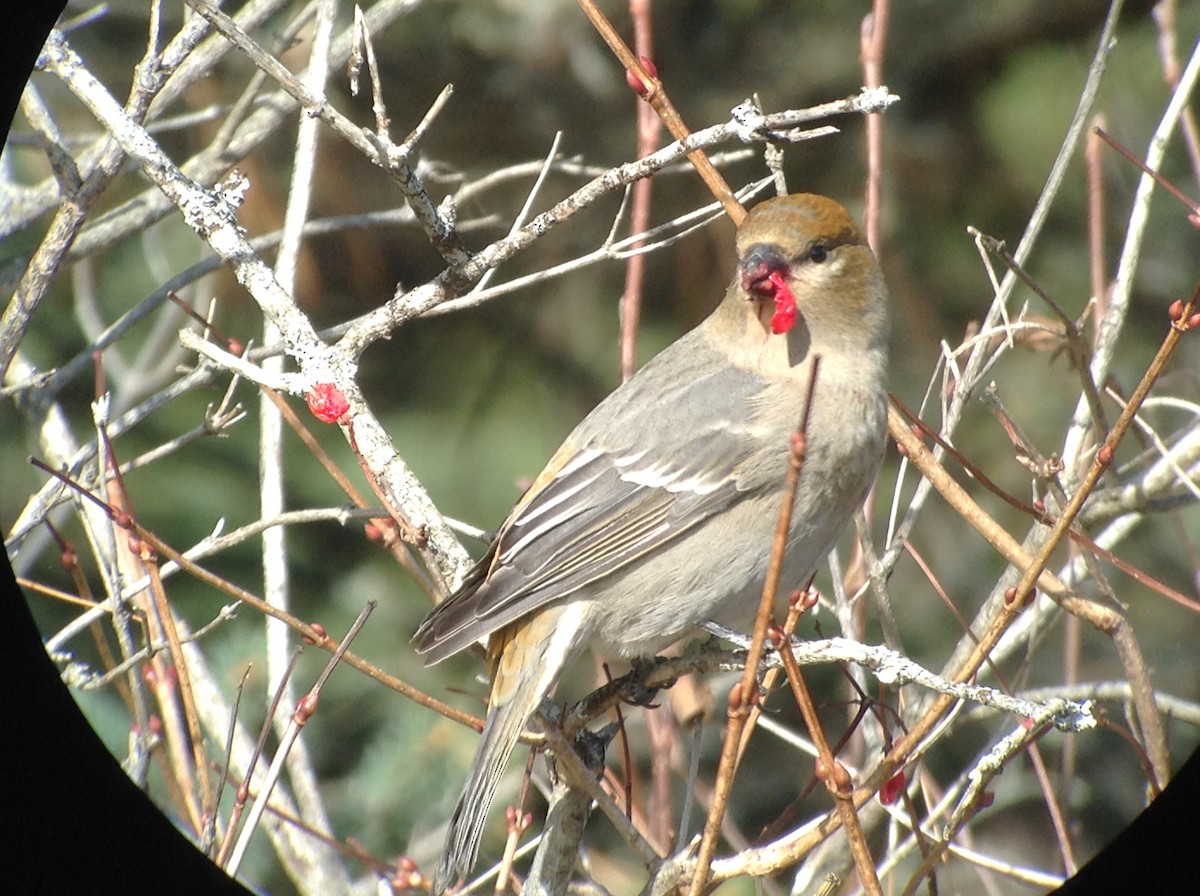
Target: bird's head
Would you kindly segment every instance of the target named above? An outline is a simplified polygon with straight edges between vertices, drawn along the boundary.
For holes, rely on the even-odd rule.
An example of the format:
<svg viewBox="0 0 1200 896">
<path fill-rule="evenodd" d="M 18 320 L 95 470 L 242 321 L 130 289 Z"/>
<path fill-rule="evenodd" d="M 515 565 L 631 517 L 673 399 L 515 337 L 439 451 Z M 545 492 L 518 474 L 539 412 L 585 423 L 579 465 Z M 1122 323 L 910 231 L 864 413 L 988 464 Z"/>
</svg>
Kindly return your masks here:
<svg viewBox="0 0 1200 896">
<path fill-rule="evenodd" d="M 843 207 L 833 200 L 814 194 L 794 194 L 766 200 L 752 209 L 737 231 L 738 266 L 730 292 L 741 303 L 748 302 L 764 335 L 806 340 L 820 351 L 872 346 L 887 340 L 888 306 L 886 288 L 876 260 L 857 226 Z"/>
</svg>

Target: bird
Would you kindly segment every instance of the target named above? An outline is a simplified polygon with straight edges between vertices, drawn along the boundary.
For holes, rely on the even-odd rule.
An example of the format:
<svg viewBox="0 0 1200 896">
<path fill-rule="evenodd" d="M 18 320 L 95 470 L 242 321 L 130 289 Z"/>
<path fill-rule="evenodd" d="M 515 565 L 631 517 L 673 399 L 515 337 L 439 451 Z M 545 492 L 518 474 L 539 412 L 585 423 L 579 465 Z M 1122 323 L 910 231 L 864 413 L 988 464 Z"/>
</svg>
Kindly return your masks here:
<svg viewBox="0 0 1200 896">
<path fill-rule="evenodd" d="M 730 627 L 746 626 L 758 607 L 786 482 L 791 440 L 813 389 L 804 455 L 779 584 L 793 588 L 805 581 L 830 550 L 874 482 L 885 448 L 890 309 L 884 277 L 862 233 L 842 204 L 821 195 L 801 193 L 768 198 L 751 209 L 736 231 L 737 266 L 724 297 L 704 321 L 671 344 L 597 405 L 572 431 L 510 513 L 487 550 L 456 591 L 428 614 L 413 635 L 416 650 L 431 666 L 486 638 L 491 685 L 488 711 L 474 760 L 451 819 L 430 892 L 437 894 L 469 875 L 477 861 L 483 827 L 503 770 L 524 728 L 566 665 L 590 645 L 608 658 L 648 658 L 708 620 Z"/>
</svg>

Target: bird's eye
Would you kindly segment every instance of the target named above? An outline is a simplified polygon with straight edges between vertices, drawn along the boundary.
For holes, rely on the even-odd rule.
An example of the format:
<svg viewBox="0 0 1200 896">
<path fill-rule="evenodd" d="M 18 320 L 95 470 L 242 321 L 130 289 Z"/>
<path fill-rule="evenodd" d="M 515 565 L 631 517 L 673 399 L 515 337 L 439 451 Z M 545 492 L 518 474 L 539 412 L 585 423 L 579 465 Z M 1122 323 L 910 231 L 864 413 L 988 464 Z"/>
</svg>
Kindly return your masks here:
<svg viewBox="0 0 1200 896">
<path fill-rule="evenodd" d="M 828 250 L 823 245 L 815 245 L 810 251 L 808 255 L 808 259 L 815 264 L 823 264 L 828 258 Z"/>
</svg>

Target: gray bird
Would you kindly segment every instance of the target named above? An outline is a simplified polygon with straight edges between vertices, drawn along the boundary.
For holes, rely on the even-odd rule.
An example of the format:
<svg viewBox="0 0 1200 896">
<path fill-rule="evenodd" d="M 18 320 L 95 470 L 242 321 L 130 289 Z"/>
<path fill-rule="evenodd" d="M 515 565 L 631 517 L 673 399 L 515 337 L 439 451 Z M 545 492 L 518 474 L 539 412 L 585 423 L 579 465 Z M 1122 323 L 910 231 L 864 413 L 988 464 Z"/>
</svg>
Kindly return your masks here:
<svg viewBox="0 0 1200 896">
<path fill-rule="evenodd" d="M 738 268 L 722 302 L 706 320 L 672 344 L 596 407 L 570 434 L 505 521 L 491 547 L 455 593 L 431 611 L 415 633 L 416 650 L 432 665 L 487 637 L 492 685 L 487 719 L 471 769 L 449 825 L 444 850 L 432 882 L 434 895 L 469 874 L 477 860 L 482 828 L 504 767 L 522 730 L 567 663 L 590 644 L 606 656 L 629 658 L 652 655 L 708 619 L 733 627 L 745 626 L 758 606 L 789 462 L 789 442 L 805 406 L 814 355 L 821 357 L 781 583 L 790 588 L 802 583 L 831 548 L 875 479 L 885 444 L 889 303 L 883 276 L 861 233 L 843 207 L 822 195 L 797 194 L 764 201 L 752 210 L 737 231 Z M 796 316 L 790 322 L 786 305 L 794 298 Z"/>
</svg>

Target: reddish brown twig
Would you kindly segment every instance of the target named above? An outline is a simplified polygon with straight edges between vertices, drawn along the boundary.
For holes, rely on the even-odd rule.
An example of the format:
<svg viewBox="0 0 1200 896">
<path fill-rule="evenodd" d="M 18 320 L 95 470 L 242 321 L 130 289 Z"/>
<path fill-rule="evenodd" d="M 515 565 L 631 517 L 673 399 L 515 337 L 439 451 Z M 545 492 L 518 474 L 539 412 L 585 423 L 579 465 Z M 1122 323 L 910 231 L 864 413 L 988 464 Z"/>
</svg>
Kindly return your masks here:
<svg viewBox="0 0 1200 896">
<path fill-rule="evenodd" d="M 644 91 L 643 96 L 677 140 L 685 139 L 691 132 L 671 102 L 661 82 L 628 47 L 593 0 L 578 0 L 582 10 L 616 56 L 627 73 L 641 82 Z M 726 213 L 735 225 L 740 225 L 746 214 L 727 183 L 702 150 L 695 150 L 688 154 L 688 158 L 715 197 L 720 201 Z"/>
<path fill-rule="evenodd" d="M 730 690 L 728 718 L 711 804 L 701 841 L 690 889 L 691 896 L 702 896 L 705 890 L 722 822 L 737 768 L 742 732 L 750 715 L 749 708 L 759 701 L 757 677 L 778 588 L 796 494 L 807 445 L 806 440 L 814 393 L 820 365 L 820 356 L 814 356 L 809 380 L 807 399 L 798 431 L 793 434 L 787 480 L 760 603 L 741 681 Z"/>
</svg>

